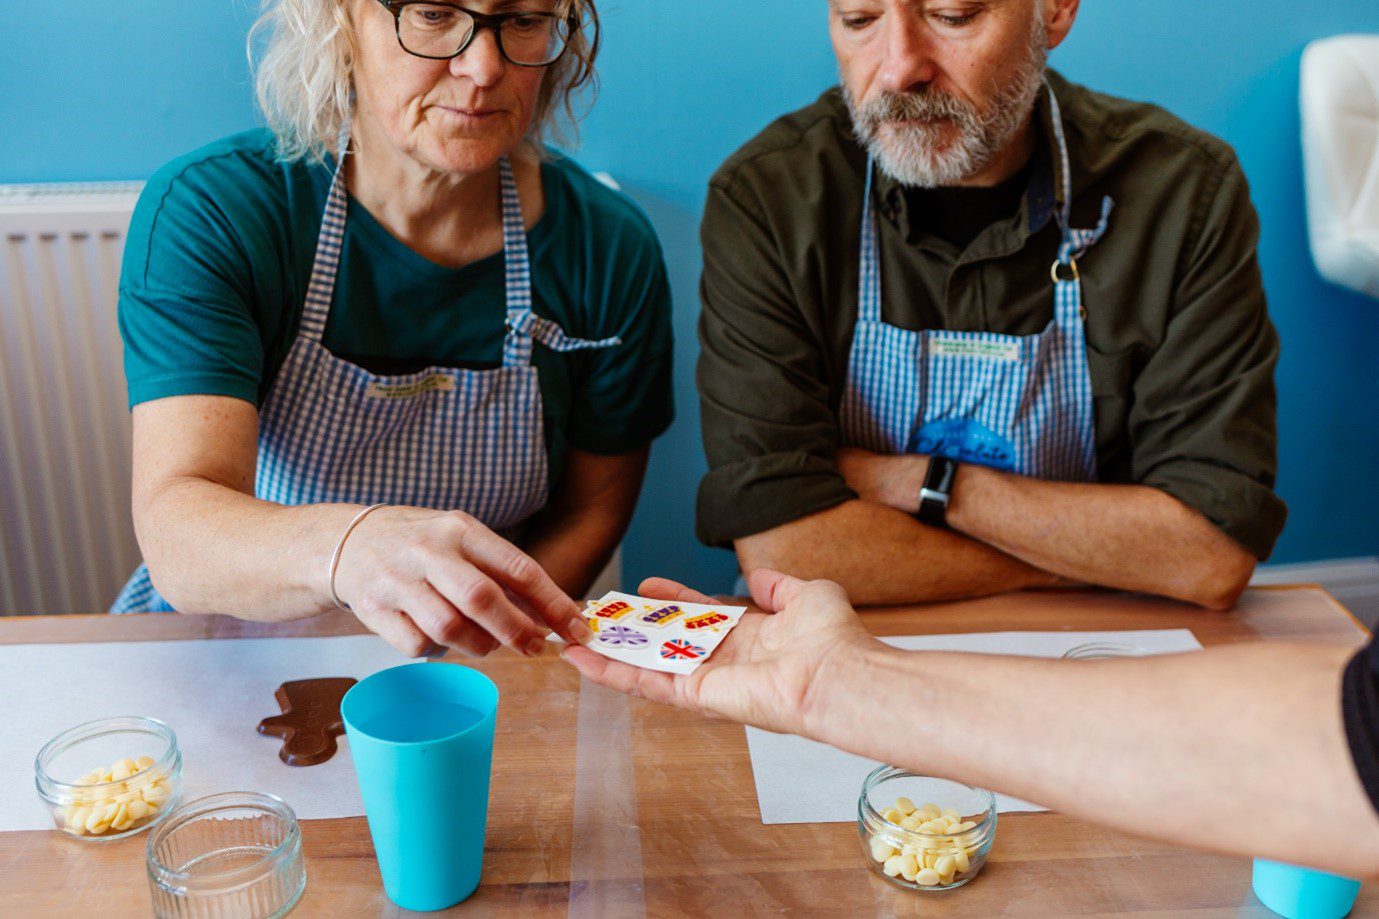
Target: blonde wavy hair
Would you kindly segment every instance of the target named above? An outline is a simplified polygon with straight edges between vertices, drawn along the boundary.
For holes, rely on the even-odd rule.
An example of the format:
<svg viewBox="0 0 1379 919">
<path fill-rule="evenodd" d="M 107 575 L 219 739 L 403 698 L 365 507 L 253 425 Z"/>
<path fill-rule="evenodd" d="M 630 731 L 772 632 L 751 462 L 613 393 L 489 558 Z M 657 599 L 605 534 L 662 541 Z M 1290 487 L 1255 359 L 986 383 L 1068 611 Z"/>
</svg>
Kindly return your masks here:
<svg viewBox="0 0 1379 919">
<path fill-rule="evenodd" d="M 352 113 L 355 48 L 354 33 L 346 7 L 352 0 L 263 0 L 260 16 L 251 28 L 247 44 L 259 107 L 276 139 L 278 156 L 287 162 L 307 157 L 318 161 L 335 152 L 339 132 Z M 574 141 L 577 133 L 576 105 L 582 88 L 596 89 L 597 77 L 594 66 L 600 43 L 599 23 L 595 0 L 556 0 L 556 13 L 574 17 L 584 26 L 573 33 L 562 57 L 547 69 L 526 141 L 538 147 L 546 139 Z M 255 52 L 262 41 L 262 54 Z"/>
</svg>

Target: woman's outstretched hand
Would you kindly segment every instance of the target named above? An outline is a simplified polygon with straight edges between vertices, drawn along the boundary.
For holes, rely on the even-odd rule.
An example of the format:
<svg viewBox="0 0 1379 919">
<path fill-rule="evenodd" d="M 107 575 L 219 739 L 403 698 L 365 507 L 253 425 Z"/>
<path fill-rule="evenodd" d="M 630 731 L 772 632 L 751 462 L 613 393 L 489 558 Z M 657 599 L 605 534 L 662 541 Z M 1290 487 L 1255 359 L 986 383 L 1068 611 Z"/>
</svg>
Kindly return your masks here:
<svg viewBox="0 0 1379 919">
<path fill-rule="evenodd" d="M 560 589 L 535 560 L 467 514 L 390 506 L 371 513 L 348 538 L 342 553 L 337 578 L 337 593 L 362 623 L 407 655 L 418 657 L 442 646 L 476 656 L 484 656 L 503 644 L 524 655 L 539 655 L 546 646 L 545 635 L 551 629 L 567 641 L 587 640 L 589 633 L 576 603 Z"/>
</svg>

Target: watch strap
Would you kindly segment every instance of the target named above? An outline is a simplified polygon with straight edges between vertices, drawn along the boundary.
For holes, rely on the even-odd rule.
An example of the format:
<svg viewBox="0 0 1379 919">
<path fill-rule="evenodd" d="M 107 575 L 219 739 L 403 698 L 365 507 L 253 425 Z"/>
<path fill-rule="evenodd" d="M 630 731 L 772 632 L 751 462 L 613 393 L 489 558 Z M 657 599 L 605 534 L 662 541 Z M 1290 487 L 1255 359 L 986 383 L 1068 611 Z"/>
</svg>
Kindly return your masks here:
<svg viewBox="0 0 1379 919">
<path fill-rule="evenodd" d="M 916 517 L 926 525 L 947 528 L 946 513 L 959 462 L 947 457 L 933 455 L 929 460 L 929 464 L 923 485 L 920 491 L 920 503 Z"/>
</svg>

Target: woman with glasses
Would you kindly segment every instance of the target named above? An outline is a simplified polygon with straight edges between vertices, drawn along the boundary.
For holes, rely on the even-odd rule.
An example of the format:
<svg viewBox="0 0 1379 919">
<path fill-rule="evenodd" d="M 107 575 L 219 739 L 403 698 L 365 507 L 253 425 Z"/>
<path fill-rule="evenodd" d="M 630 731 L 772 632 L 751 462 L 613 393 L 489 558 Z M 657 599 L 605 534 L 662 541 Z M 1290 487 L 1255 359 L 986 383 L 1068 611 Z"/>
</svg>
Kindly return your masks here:
<svg viewBox="0 0 1379 919">
<path fill-rule="evenodd" d="M 537 654 L 549 629 L 575 641 L 588 637 L 571 597 L 586 590 L 624 533 L 642 480 L 650 442 L 670 423 L 670 300 L 661 252 L 647 219 L 633 204 L 542 143 L 580 88 L 591 82 L 598 41 L 595 0 L 275 0 L 256 28 L 258 98 L 269 127 L 226 138 L 170 163 L 148 183 L 135 213 L 123 268 L 120 315 L 134 425 L 134 515 L 144 559 L 112 611 L 215 612 L 262 620 L 298 619 L 340 606 L 409 655 L 431 653 L 443 646 L 483 655 L 501 644 Z"/>
</svg>

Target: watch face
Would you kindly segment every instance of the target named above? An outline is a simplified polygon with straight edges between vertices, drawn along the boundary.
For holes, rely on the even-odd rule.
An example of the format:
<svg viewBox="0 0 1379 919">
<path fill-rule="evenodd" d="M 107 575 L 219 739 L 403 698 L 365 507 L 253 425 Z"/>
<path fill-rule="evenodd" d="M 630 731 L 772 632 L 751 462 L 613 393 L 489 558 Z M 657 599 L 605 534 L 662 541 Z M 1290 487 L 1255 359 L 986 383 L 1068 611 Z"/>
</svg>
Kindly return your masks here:
<svg viewBox="0 0 1379 919">
<path fill-rule="evenodd" d="M 922 494 L 929 493 L 936 497 L 942 496 L 945 500 L 952 484 L 958 464 L 956 461 L 945 456 L 939 455 L 930 458 L 928 467 L 922 487 Z"/>
</svg>

